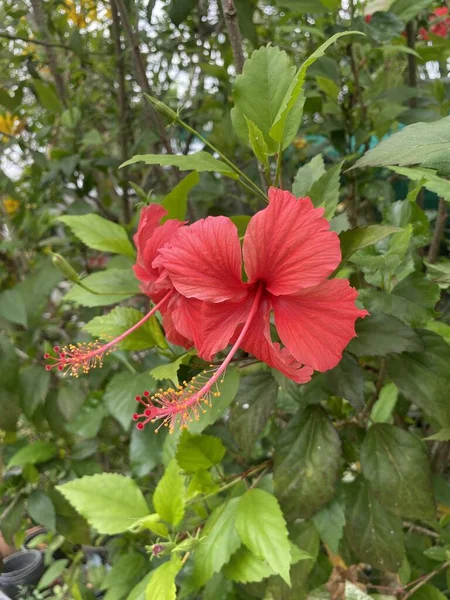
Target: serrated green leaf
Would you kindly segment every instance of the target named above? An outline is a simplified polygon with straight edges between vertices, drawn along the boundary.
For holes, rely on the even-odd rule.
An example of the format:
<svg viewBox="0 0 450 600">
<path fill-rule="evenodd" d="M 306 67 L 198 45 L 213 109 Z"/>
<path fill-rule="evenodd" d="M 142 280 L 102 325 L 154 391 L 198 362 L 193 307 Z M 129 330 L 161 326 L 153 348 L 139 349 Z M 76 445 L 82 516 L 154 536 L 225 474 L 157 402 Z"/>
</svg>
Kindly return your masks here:
<svg viewBox="0 0 450 600">
<path fill-rule="evenodd" d="M 154 570 L 145 590 L 145 600 L 176 600 L 176 587 L 175 580 L 176 576 L 181 569 L 183 564 L 181 558 L 176 555 L 172 555 L 171 560 L 161 565 L 156 569 Z"/>
<path fill-rule="evenodd" d="M 384 166 L 397 165 L 401 166 L 416 165 L 435 169 L 439 172 L 448 173 L 450 166 L 450 116 L 430 123 L 419 122 L 408 126 L 379 143 L 376 147 L 368 151 L 362 158 L 358 160 L 352 168 L 371 166 Z"/>
<path fill-rule="evenodd" d="M 423 443 L 408 432 L 388 424 L 374 424 L 369 430 L 361 447 L 361 466 L 363 475 L 370 483 L 371 491 L 388 510 L 402 517 L 413 519 L 434 519 L 435 512 L 430 462 Z"/>
<path fill-rule="evenodd" d="M 93 336 L 106 341 L 110 341 L 116 338 L 138 323 L 145 316 L 140 311 L 130 307 L 116 307 L 107 314 L 96 317 L 87 323 L 83 328 L 85 330 Z M 168 347 L 156 317 L 153 316 L 142 324 L 138 329 L 128 336 L 120 343 L 119 347 L 124 350 L 132 350 L 136 351 L 158 346 L 164 349 Z"/>
<path fill-rule="evenodd" d="M 162 205 L 169 213 L 161 219 L 161 223 L 163 223 L 169 219 L 185 220 L 188 200 L 188 195 L 191 189 L 200 182 L 200 178 L 198 172 L 194 171 L 182 179 L 168 195 L 166 195 L 162 202 Z"/>
<path fill-rule="evenodd" d="M 321 408 L 317 407 L 308 407 L 292 419 L 279 438 L 275 448 L 274 459 L 274 489 L 288 520 L 293 520 L 299 517 L 304 518 L 310 517 L 331 500 L 334 494 L 340 467 L 341 448 L 338 434 Z"/>
<path fill-rule="evenodd" d="M 413 403 L 417 405 L 436 421 L 443 428 L 450 427 L 450 405 L 448 401 L 450 390 L 450 373 L 448 367 L 450 363 L 450 347 L 439 335 L 427 330 L 418 330 L 417 333 L 423 344 L 423 350 L 419 352 L 411 352 L 390 356 L 387 362 L 389 375 L 402 394 Z"/>
<path fill-rule="evenodd" d="M 204 537 L 201 542 L 195 553 L 194 560 L 194 578 L 197 586 L 201 586 L 212 577 L 215 572 L 219 572 L 238 548 L 241 542 L 235 526 L 235 521 L 240 498 L 232 498 L 217 508 L 208 519 L 205 525 L 203 532 Z"/>
<path fill-rule="evenodd" d="M 312 65 L 316 60 L 324 55 L 327 48 L 340 38 L 349 35 L 365 35 L 361 32 L 355 31 L 339 32 L 332 36 L 318 48 L 306 59 L 297 72 L 283 98 L 270 130 L 270 137 L 279 143 L 283 140 L 285 134 L 286 124 L 289 117 L 299 99 L 303 94 L 303 88 L 307 71 L 310 65 Z"/>
<path fill-rule="evenodd" d="M 387 246 L 381 250 L 376 247 L 366 248 L 358 251 L 352 255 L 351 262 L 355 264 L 365 272 L 370 273 L 382 272 L 383 274 L 388 273 L 393 274 L 402 262 L 410 245 L 413 231 L 413 227 L 410 223 L 404 230 L 392 235 L 388 242 Z"/>
<path fill-rule="evenodd" d="M 375 244 L 393 233 L 400 232 L 401 228 L 384 225 L 369 225 L 362 227 L 356 228 L 352 230 L 342 232 L 339 236 L 341 245 L 342 261 L 343 262 L 349 259 L 356 251 Z"/>
<path fill-rule="evenodd" d="M 325 168 L 322 154 L 317 154 L 307 163 L 299 168 L 295 176 L 292 189 L 293 194 L 298 197 L 303 197 L 307 196 L 309 191 L 314 183 L 320 179 L 325 173 Z"/>
<path fill-rule="evenodd" d="M 175 460 L 172 460 L 167 467 L 163 476 L 158 483 L 153 496 L 153 504 L 155 509 L 162 519 L 170 523 L 174 526 L 178 525 L 183 518 L 185 509 L 185 490 L 183 478 L 180 472 L 179 467 Z"/>
<path fill-rule="evenodd" d="M 358 362 L 347 352 L 344 352 L 343 356 L 338 365 L 326 373 L 324 377 L 327 389 L 331 390 L 334 395 L 341 397 L 345 399 L 352 404 L 352 406 L 359 410 L 364 406 L 364 378 L 362 369 Z"/>
<path fill-rule="evenodd" d="M 56 456 L 57 452 L 57 448 L 56 443 L 44 441 L 36 441 L 22 448 L 12 456 L 7 465 L 7 469 L 13 466 L 18 466 L 22 467 L 28 464 L 37 464 L 46 462 Z"/>
<path fill-rule="evenodd" d="M 382 313 L 374 313 L 357 321 L 355 328 L 357 336 L 350 343 L 347 348 L 349 352 L 356 354 L 358 356 L 383 356 L 393 353 L 401 353 L 407 351 L 420 351 L 423 347 L 422 341 L 415 331 L 403 322 L 396 318 Z"/>
<path fill-rule="evenodd" d="M 340 179 L 342 163 L 328 169 L 316 182 L 315 180 L 308 193 L 315 207 L 321 207 L 325 208 L 325 218 L 330 220 L 334 214 L 337 205 L 339 200 Z"/>
<path fill-rule="evenodd" d="M 268 147 L 263 134 L 256 124 L 244 115 L 246 122 L 248 130 L 249 143 L 258 161 L 267 169 L 269 168 L 268 151 Z"/>
<path fill-rule="evenodd" d="M 131 478 L 113 473 L 105 473 L 84 477 L 57 486 L 57 488 L 70 503 L 99 533 L 112 535 L 124 532 L 137 520 L 147 515 L 149 511 L 145 499 L 137 485 Z"/>
<path fill-rule="evenodd" d="M 158 155 L 154 154 L 136 155 L 121 165 L 121 168 L 133 164 L 141 162 L 152 165 L 157 164 L 164 166 L 174 166 L 183 171 L 190 170 L 200 172 L 214 172 L 221 173 L 233 179 L 238 179 L 238 175 L 225 163 L 215 158 L 210 153 L 203 151 L 185 155 Z"/>
<path fill-rule="evenodd" d="M 89 214 L 78 216 L 61 216 L 57 220 L 69 226 L 73 233 L 85 244 L 89 247 L 98 250 L 117 254 L 121 254 L 134 258 L 135 256 L 135 251 L 124 228 L 116 223 L 103 218 L 95 214 Z"/>
<path fill-rule="evenodd" d="M 438 176 L 435 170 L 418 167 L 406 167 L 388 166 L 389 169 L 400 175 L 402 175 L 414 181 L 421 181 L 424 187 L 430 191 L 435 193 L 450 202 L 450 181 Z"/>
<path fill-rule="evenodd" d="M 207 469 L 220 462 L 225 454 L 226 450 L 220 439 L 216 437 L 208 435 L 192 435 L 186 430 L 184 430 L 179 441 L 176 454 L 176 459 L 178 464 L 184 471 L 192 473 L 202 469 Z"/>
<path fill-rule="evenodd" d="M 397 572 L 400 567 L 405 551 L 402 524 L 400 518 L 387 511 L 375 497 L 370 493 L 369 485 L 360 480 L 351 494 L 352 504 L 347 514 L 347 521 L 345 529 L 345 536 L 350 547 L 359 561 L 365 562 L 380 570 L 385 571 Z"/>
<path fill-rule="evenodd" d="M 273 568 L 265 561 L 259 558 L 245 547 L 241 547 L 233 555 L 228 563 L 224 566 L 223 571 L 226 578 L 240 583 L 245 583 L 258 582 L 272 575 L 276 574 Z"/>
<path fill-rule="evenodd" d="M 171 380 L 177 386 L 179 382 L 177 373 L 181 365 L 185 365 L 189 363 L 192 357 L 192 352 L 188 352 L 178 357 L 175 361 L 168 363 L 162 364 L 155 367 L 150 371 L 150 373 L 154 379 L 161 381 L 167 379 Z"/>
<path fill-rule="evenodd" d="M 258 489 L 250 489 L 240 498 L 236 515 L 236 529 L 244 545 L 259 558 L 265 560 L 276 573 L 280 575 L 286 583 L 290 586 L 290 577 L 289 568 L 291 561 L 291 553 L 286 525 L 284 518 L 276 498 L 264 490 Z"/>
<path fill-rule="evenodd" d="M 139 286 L 132 269 L 116 269 L 111 268 L 104 271 L 100 271 L 92 274 L 83 279 L 83 283 L 94 291 L 91 292 L 76 284 L 75 283 L 63 299 L 77 303 L 83 306 L 91 307 L 102 306 L 118 303 L 140 293 Z"/>
</svg>

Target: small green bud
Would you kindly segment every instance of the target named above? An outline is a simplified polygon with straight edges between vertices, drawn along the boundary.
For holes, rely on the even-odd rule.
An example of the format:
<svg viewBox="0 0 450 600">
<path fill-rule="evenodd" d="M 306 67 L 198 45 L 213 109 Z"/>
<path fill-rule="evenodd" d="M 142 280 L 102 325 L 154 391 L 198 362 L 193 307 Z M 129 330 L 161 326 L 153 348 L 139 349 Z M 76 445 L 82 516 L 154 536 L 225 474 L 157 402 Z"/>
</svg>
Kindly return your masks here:
<svg viewBox="0 0 450 600">
<path fill-rule="evenodd" d="M 152 105 L 161 115 L 170 120 L 174 122 L 178 122 L 179 118 L 178 114 L 164 103 L 149 95 L 145 94 L 145 95 L 148 100 Z"/>
<path fill-rule="evenodd" d="M 64 274 L 66 278 L 75 283 L 80 283 L 81 280 L 78 274 L 72 266 L 66 261 L 64 257 L 59 254 L 52 252 L 52 261 L 55 266 L 60 272 Z"/>
</svg>

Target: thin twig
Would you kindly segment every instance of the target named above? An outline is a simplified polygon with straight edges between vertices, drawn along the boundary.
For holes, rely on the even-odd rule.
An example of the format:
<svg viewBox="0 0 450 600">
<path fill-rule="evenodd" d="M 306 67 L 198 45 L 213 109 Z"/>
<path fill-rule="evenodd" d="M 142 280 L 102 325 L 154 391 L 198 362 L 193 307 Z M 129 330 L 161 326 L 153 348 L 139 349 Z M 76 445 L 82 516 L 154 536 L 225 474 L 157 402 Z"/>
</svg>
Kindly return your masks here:
<svg viewBox="0 0 450 600">
<path fill-rule="evenodd" d="M 442 198 L 440 198 L 439 201 L 438 209 L 434 231 L 433 236 L 429 250 L 428 255 L 428 262 L 432 263 L 436 262 L 436 261 L 439 256 L 440 245 L 442 240 L 444 236 L 445 228 L 447 220 L 447 205 L 446 201 Z"/>
<path fill-rule="evenodd" d="M 422 580 L 418 582 L 415 586 L 411 588 L 408 592 L 401 600 L 406 600 L 411 597 L 414 593 L 424 585 L 431 579 L 436 575 L 450 566 L 450 560 L 441 565 L 433 571 L 422 578 Z"/>
<path fill-rule="evenodd" d="M 414 530 L 424 534 L 425 535 L 435 538 L 439 538 L 440 536 L 437 532 L 410 522 L 404 521 L 402 526 L 409 528 L 410 530 Z"/>
<path fill-rule="evenodd" d="M 0 38 L 8 39 L 14 41 L 21 41 L 26 42 L 32 44 L 41 45 L 45 47 L 52 48 L 59 48 L 64 49 L 70 51 L 75 51 L 71 47 L 63 44 L 50 42 L 41 40 L 23 37 L 19 36 L 15 36 L 4 33 L 0 33 Z"/>
<path fill-rule="evenodd" d="M 221 0 L 225 22 L 228 30 L 230 44 L 232 49 L 235 65 L 237 75 L 238 74 L 242 73 L 244 63 L 245 59 L 244 55 L 243 46 L 236 7 L 233 0 Z"/>
</svg>

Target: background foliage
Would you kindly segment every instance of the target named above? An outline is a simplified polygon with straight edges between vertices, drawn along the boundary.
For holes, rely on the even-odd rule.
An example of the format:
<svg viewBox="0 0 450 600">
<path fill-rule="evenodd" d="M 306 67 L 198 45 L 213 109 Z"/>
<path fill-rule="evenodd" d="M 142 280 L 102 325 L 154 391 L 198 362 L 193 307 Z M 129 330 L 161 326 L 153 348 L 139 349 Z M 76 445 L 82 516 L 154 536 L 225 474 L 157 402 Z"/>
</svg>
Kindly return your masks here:
<svg viewBox="0 0 450 600">
<path fill-rule="evenodd" d="M 132 599 L 382 599 L 443 600 L 450 589 L 450 490 L 448 485 L 450 424 L 450 317 L 448 294 L 450 270 L 447 212 L 450 195 L 449 38 L 432 28 L 439 2 L 307 0 L 111 0 L 5 0 L 0 3 L 0 144 L 1 248 L 0 339 L 1 531 L 6 542 L 20 547 L 31 525 L 42 525 L 47 569 L 37 591 L 23 591 L 22 597 Z M 251 215 L 265 204 L 223 161 L 214 160 L 205 140 L 234 162 L 248 179 L 262 189 L 280 172 L 282 186 L 322 207 L 341 238 L 343 261 L 337 276 L 349 277 L 371 315 L 356 325 L 358 333 L 338 366 L 301 387 L 244 356 L 227 374 L 215 406 L 183 434 L 134 430 L 131 422 L 135 394 L 193 376 L 202 366 L 194 354 L 168 345 L 156 317 L 125 341 L 119 351 L 106 357 L 104 367 L 75 380 L 44 371 L 42 357 L 53 345 L 117 335 L 139 320 L 147 305 L 131 270 L 135 254 L 131 239 L 142 202 L 163 202 L 171 217 L 195 219 L 220 213 L 233 217 L 242 235 Z M 181 116 L 165 119 L 142 94 L 157 96 Z M 323 42 L 354 30 L 366 36 L 345 35 L 304 63 Z"/>
</svg>

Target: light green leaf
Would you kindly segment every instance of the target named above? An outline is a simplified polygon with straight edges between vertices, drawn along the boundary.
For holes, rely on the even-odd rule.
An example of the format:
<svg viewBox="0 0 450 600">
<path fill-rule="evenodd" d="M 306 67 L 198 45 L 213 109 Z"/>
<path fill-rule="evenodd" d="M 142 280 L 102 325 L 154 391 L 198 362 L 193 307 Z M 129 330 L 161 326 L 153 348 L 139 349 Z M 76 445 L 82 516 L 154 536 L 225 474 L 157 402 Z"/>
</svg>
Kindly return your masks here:
<svg viewBox="0 0 450 600">
<path fill-rule="evenodd" d="M 387 511 L 375 497 L 370 492 L 369 485 L 361 481 L 357 485 L 353 484 L 357 489 L 351 492 L 352 505 L 347 515 L 347 521 L 345 529 L 345 534 L 347 541 L 357 560 L 365 562 L 382 571 L 398 572 L 405 553 L 402 522 L 399 517 Z"/>
<path fill-rule="evenodd" d="M 57 95 L 53 86 L 44 82 L 43 80 L 33 79 L 33 83 L 37 93 L 40 102 L 44 109 L 52 113 L 58 113 L 62 111 L 63 107 Z"/>
<path fill-rule="evenodd" d="M 125 430 L 128 430 L 130 424 L 132 419 L 132 414 L 136 412 L 137 406 L 135 397 L 142 394 L 146 389 L 153 393 L 156 384 L 153 378 L 147 373 L 135 374 L 127 372 L 115 374 L 108 384 L 104 396 L 104 401 L 111 415 L 116 418 Z"/>
<path fill-rule="evenodd" d="M 199 411 L 199 419 L 189 423 L 187 429 L 192 433 L 201 433 L 205 428 L 214 423 L 221 418 L 229 406 L 236 396 L 239 386 L 239 370 L 235 368 L 228 368 L 225 376 L 218 382 L 217 386 L 220 396 L 211 398 L 212 407 L 206 407 Z"/>
<path fill-rule="evenodd" d="M 28 512 L 30 516 L 37 524 L 45 526 L 49 530 L 54 531 L 56 528 L 56 517 L 55 508 L 51 499 L 46 493 L 40 490 L 34 490 L 29 496 L 27 502 Z"/>
<path fill-rule="evenodd" d="M 431 473 L 431 466 L 424 444 L 410 433 L 388 424 L 376 424 L 369 428 L 361 448 L 361 466 L 363 475 L 370 483 L 371 491 L 388 510 L 404 518 L 432 520 L 435 516 L 435 511 Z"/>
<path fill-rule="evenodd" d="M 167 194 L 162 202 L 162 206 L 168 211 L 168 214 L 162 218 L 161 223 L 163 223 L 169 219 L 185 220 L 188 200 L 188 195 L 191 189 L 200 182 L 200 178 L 198 172 L 194 171 L 182 179 L 168 195 Z"/>
<path fill-rule="evenodd" d="M 424 439 L 428 440 L 434 440 L 439 441 L 446 442 L 450 441 L 450 427 L 442 429 L 441 430 L 434 434 Z"/>
<path fill-rule="evenodd" d="M 341 163 L 329 169 L 315 182 L 313 184 L 308 194 L 312 201 L 315 207 L 321 207 L 325 208 L 325 216 L 329 221 L 334 214 L 337 205 L 339 200 L 340 178 L 342 165 Z"/>
<path fill-rule="evenodd" d="M 161 518 L 175 526 L 179 524 L 183 518 L 185 509 L 185 490 L 183 478 L 180 472 L 179 467 L 175 460 L 172 460 L 167 467 L 163 476 L 159 481 L 153 495 L 153 504 L 155 509 Z"/>
<path fill-rule="evenodd" d="M 224 567 L 223 572 L 226 578 L 241 583 L 245 583 L 258 582 L 276 573 L 272 567 L 265 561 L 259 558 L 245 547 L 241 547 L 233 555 L 228 563 Z"/>
<path fill-rule="evenodd" d="M 382 312 L 393 316 L 415 327 L 422 325 L 436 315 L 434 308 L 440 298 L 440 292 L 438 284 L 430 282 L 420 273 L 416 272 L 411 274 L 401 281 L 395 286 L 390 294 L 379 290 L 372 289 L 363 295 L 365 305 L 370 312 Z"/>
<path fill-rule="evenodd" d="M 167 379 L 171 380 L 177 386 L 179 382 L 177 373 L 181 365 L 185 365 L 189 363 L 193 355 L 192 352 L 188 352 L 178 357 L 174 362 L 159 365 L 153 368 L 150 373 L 154 379 L 161 381 Z"/>
<path fill-rule="evenodd" d="M 256 124 L 244 115 L 248 129 L 249 143 L 258 161 L 267 169 L 269 168 L 268 152 L 268 147 L 263 134 Z"/>
<path fill-rule="evenodd" d="M 417 332 L 425 348 L 420 352 L 411 352 L 390 356 L 387 363 L 389 375 L 402 394 L 413 403 L 417 405 L 436 421 L 443 428 L 450 427 L 450 404 L 448 400 L 450 392 L 450 374 L 448 366 L 450 362 L 450 347 L 439 335 L 427 330 L 418 330 Z"/>
<path fill-rule="evenodd" d="M 231 114 L 234 129 L 239 138 L 245 143 L 249 143 L 249 133 L 246 120 L 250 121 L 256 126 L 263 136 L 269 154 L 273 154 L 278 151 L 278 146 L 270 136 L 269 133 L 284 96 L 296 71 L 286 52 L 271 46 L 266 46 L 255 50 L 245 62 L 242 74 L 236 77 L 233 93 L 235 104 Z M 302 106 L 298 106 L 286 129 L 283 147 L 287 146 L 297 133 L 300 122 Z"/>
<path fill-rule="evenodd" d="M 427 123 L 421 122 L 410 125 L 381 142 L 374 148 L 368 151 L 362 158 L 358 160 L 352 168 L 371 166 L 383 166 L 398 165 L 402 166 L 417 165 L 434 169 L 445 174 L 449 173 L 450 167 L 450 117 L 446 117 L 437 121 Z"/>
<path fill-rule="evenodd" d="M 109 589 L 131 583 L 131 586 L 135 580 L 142 572 L 145 567 L 145 559 L 143 555 L 138 552 L 132 551 L 122 555 L 115 559 L 112 567 L 108 572 L 102 582 L 102 589 Z"/>
<path fill-rule="evenodd" d="M 64 571 L 69 563 L 69 559 L 60 559 L 53 562 L 48 568 L 42 576 L 37 585 L 37 590 L 42 590 L 49 587 L 57 578 L 61 576 Z"/>
<path fill-rule="evenodd" d="M 414 0 L 414 2 L 410 2 L 409 0 L 395 0 L 390 4 L 389 11 L 395 14 L 406 23 L 413 19 L 432 4 L 433 4 L 433 0 Z"/>
<path fill-rule="evenodd" d="M 340 468 L 341 452 L 339 436 L 323 410 L 318 407 L 309 407 L 294 416 L 279 438 L 275 448 L 274 459 L 274 488 L 287 519 L 307 518 L 313 515 L 333 498 Z"/>
<path fill-rule="evenodd" d="M 340 38 L 349 35 L 365 35 L 361 32 L 355 31 L 350 31 L 346 32 L 341 32 L 336 34 L 331 37 L 312 53 L 306 61 L 301 65 L 284 96 L 270 130 L 270 136 L 280 144 L 285 136 L 286 124 L 289 117 L 300 97 L 303 97 L 303 87 L 307 71 L 310 65 L 314 63 L 316 60 L 324 55 L 327 48 Z"/>
<path fill-rule="evenodd" d="M 146 587 L 145 594 L 145 600 L 176 600 L 176 595 L 177 597 L 175 580 L 176 576 L 181 569 L 183 564 L 181 558 L 176 555 L 172 555 L 171 560 L 161 565 L 151 573 L 152 575 Z"/>
<path fill-rule="evenodd" d="M 0 317 L 4 318 L 12 323 L 27 327 L 27 322 L 28 322 L 25 304 L 21 293 L 17 288 L 13 288 L 3 291 L 0 295 Z"/>
<path fill-rule="evenodd" d="M 28 464 L 37 464 L 46 462 L 56 456 L 57 452 L 57 448 L 56 443 L 44 441 L 36 441 L 22 448 L 12 456 L 7 465 L 7 469 L 13 466 L 18 466 L 22 467 Z"/>
<path fill-rule="evenodd" d="M 144 316 L 140 311 L 130 307 L 116 307 L 107 314 L 96 317 L 87 323 L 83 328 L 85 330 L 93 336 L 106 341 L 111 341 L 138 323 Z M 142 350 L 156 346 L 164 349 L 168 347 L 156 317 L 153 316 L 140 326 L 136 331 L 129 335 L 120 343 L 119 347 L 124 350 Z"/>
<path fill-rule="evenodd" d="M 424 187 L 430 191 L 435 193 L 450 202 L 450 181 L 438 176 L 434 170 L 420 167 L 405 167 L 389 166 L 387 167 L 400 175 L 402 175 L 414 181 L 422 181 Z"/>
<path fill-rule="evenodd" d="M 433 585 L 429 584 L 425 584 L 418 589 L 415 593 L 410 596 L 409 600 L 446 600 L 447 596 L 441 592 L 438 588 Z"/>
<path fill-rule="evenodd" d="M 237 510 L 240 498 L 232 498 L 217 508 L 208 519 L 204 528 L 203 532 L 204 537 L 195 553 L 194 560 L 194 578 L 197 586 L 201 586 L 212 577 L 215 572 L 219 572 L 222 568 L 224 564 L 228 562 L 233 553 L 237 550 L 241 543 L 235 525 Z"/>
<path fill-rule="evenodd" d="M 277 0 L 275 5 L 289 9 L 290 11 L 294 11 L 302 14 L 306 13 L 314 15 L 315 14 L 322 14 L 327 10 L 324 4 L 319 0 Z"/>
<path fill-rule="evenodd" d="M 84 284 L 94 291 L 92 292 L 88 291 L 75 283 L 63 299 L 77 303 L 83 306 L 91 307 L 104 306 L 120 302 L 139 293 L 139 286 L 132 269 L 117 269 L 113 268 L 91 274 L 82 280 Z"/>
<path fill-rule="evenodd" d="M 309 191 L 314 183 L 322 177 L 325 173 L 325 169 L 323 157 L 321 154 L 317 154 L 307 163 L 299 168 L 294 179 L 292 191 L 295 196 L 299 197 L 303 197 L 307 196 Z"/>
<path fill-rule="evenodd" d="M 96 214 L 87 214 L 79 216 L 63 216 L 56 219 L 67 225 L 80 240 L 89 247 L 100 251 L 109 252 L 116 254 L 122 254 L 134 258 L 135 252 L 126 232 L 123 227 Z"/>
<path fill-rule="evenodd" d="M 226 450 L 220 439 L 216 437 L 207 435 L 192 435 L 186 429 L 182 433 L 177 449 L 176 458 L 179 465 L 184 471 L 192 473 L 202 469 L 207 469 L 221 461 L 225 454 Z"/>
<path fill-rule="evenodd" d="M 139 533 L 145 530 L 151 531 L 159 536 L 165 537 L 169 537 L 169 532 L 167 526 L 161 522 L 161 516 L 157 513 L 153 513 L 139 519 L 130 526 L 128 529 L 134 533 Z"/>
<path fill-rule="evenodd" d="M 77 511 L 101 534 L 116 534 L 124 532 L 138 519 L 146 516 L 149 512 L 147 504 L 143 495 L 136 483 L 129 477 L 113 473 L 104 473 L 83 477 L 57 486 L 57 488 Z"/>
<path fill-rule="evenodd" d="M 192 154 L 184 155 L 158 155 L 154 154 L 138 155 L 135 156 L 121 165 L 123 167 L 140 162 L 151 165 L 158 164 L 162 166 L 174 166 L 183 171 L 190 170 L 200 172 L 217 172 L 233 179 L 238 179 L 238 175 L 225 163 L 215 158 L 209 152 L 201 151 Z"/>
<path fill-rule="evenodd" d="M 348 351 L 359 356 L 383 356 L 393 353 L 401 353 L 407 351 L 420 351 L 423 346 L 421 340 L 415 331 L 403 322 L 396 318 L 382 313 L 373 313 L 363 319 L 359 319 L 355 324 L 356 336 L 347 347 Z"/>
<path fill-rule="evenodd" d="M 352 230 L 342 232 L 339 236 L 341 245 L 342 261 L 343 262 L 347 260 L 358 250 L 375 244 L 393 233 L 400 232 L 401 228 L 384 225 L 369 225 L 362 227 L 356 228 Z"/>
<path fill-rule="evenodd" d="M 261 489 L 249 489 L 240 499 L 237 510 L 236 519 L 236 529 L 244 545 L 259 558 L 265 560 L 277 574 L 281 575 L 285 582 L 290 586 L 290 577 L 289 568 L 291 560 L 291 553 L 286 524 L 277 500 L 274 496 Z"/>
<path fill-rule="evenodd" d="M 387 383 L 381 390 L 379 396 L 372 409 L 371 414 L 371 420 L 375 423 L 382 423 L 389 422 L 398 399 L 398 390 L 394 383 Z"/>
<path fill-rule="evenodd" d="M 404 230 L 394 234 L 388 242 L 387 248 L 380 249 L 373 247 L 360 250 L 351 256 L 351 261 L 358 266 L 365 272 L 371 273 L 378 272 L 393 274 L 402 262 L 410 245 L 413 229 L 410 223 Z"/>
<path fill-rule="evenodd" d="M 339 500 L 335 499 L 314 515 L 312 519 L 316 528 L 319 533 L 322 540 L 330 549 L 333 553 L 338 554 L 340 541 L 343 537 L 344 527 L 346 522 L 345 517 L 344 508 Z"/>
</svg>

